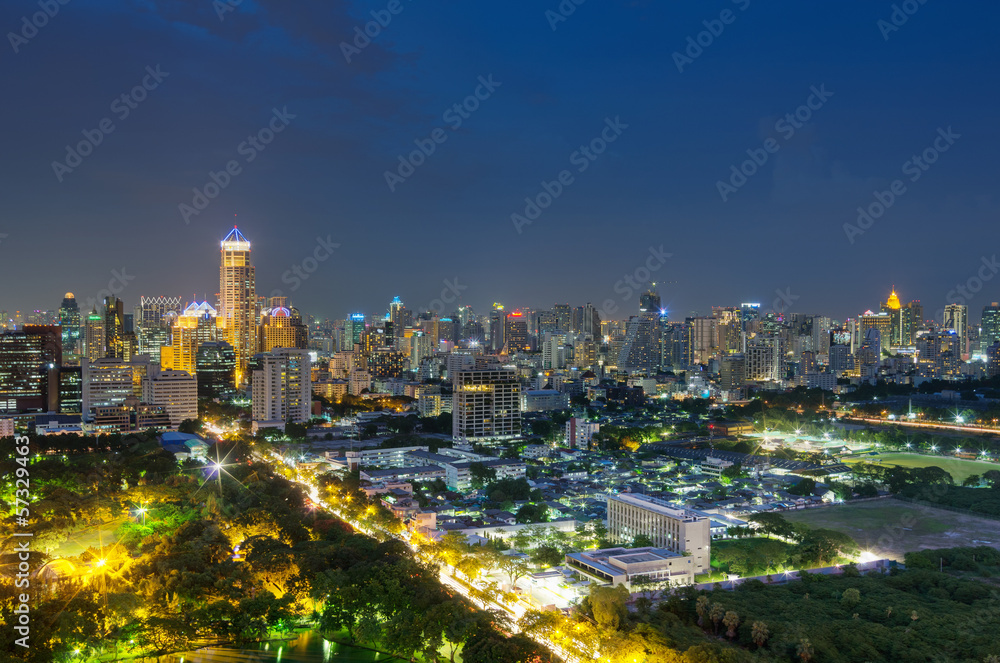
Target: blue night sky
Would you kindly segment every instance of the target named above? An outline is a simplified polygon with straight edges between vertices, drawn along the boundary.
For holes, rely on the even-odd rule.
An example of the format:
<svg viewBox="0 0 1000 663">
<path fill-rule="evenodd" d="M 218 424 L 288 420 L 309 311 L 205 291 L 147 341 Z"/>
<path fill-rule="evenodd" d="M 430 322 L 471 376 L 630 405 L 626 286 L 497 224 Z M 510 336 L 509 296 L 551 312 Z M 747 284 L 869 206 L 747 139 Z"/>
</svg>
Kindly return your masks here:
<svg viewBox="0 0 1000 663">
<path fill-rule="evenodd" d="M 557 23 L 560 1 L 515 2 L 284 0 L 70 0 L 35 33 L 21 19 L 40 11 L 38 0 L 5 0 L 0 6 L 3 147 L 0 169 L 0 309 L 56 308 L 68 289 L 82 301 L 95 296 L 118 269 L 132 277 L 120 295 L 130 307 L 142 295 L 214 296 L 218 288 L 217 243 L 235 222 L 254 244 L 259 294 L 280 290 L 306 313 L 340 318 L 352 311 L 381 314 L 396 294 L 413 309 L 425 308 L 457 279 L 462 301 L 483 313 L 491 302 L 537 308 L 613 300 L 621 318 L 637 309 L 639 297 L 617 282 L 644 269 L 651 249 L 673 254 L 651 274 L 674 318 L 748 300 L 770 306 L 779 290 L 795 297 L 789 309 L 844 317 L 877 307 L 894 283 L 903 301 L 921 299 L 930 315 L 995 252 L 999 139 L 997 86 L 1000 4 L 983 1 L 910 0 L 905 23 L 890 32 L 893 4 L 881 1 L 803 2 L 587 0 Z M 518 231 L 512 219 L 565 170 L 572 180 L 546 210 Z M 898 180 L 905 189 L 879 217 L 849 238 L 844 227 Z M 238 172 L 207 206 L 186 218 L 182 208 L 232 160 Z M 435 153 L 390 189 L 385 173 L 436 134 Z M 723 201 L 718 184 L 749 158 L 748 149 L 767 160 Z M 368 46 L 343 53 L 374 10 L 392 18 Z M 243 141 L 271 124 L 275 109 L 291 114 L 263 150 Z M 577 152 L 618 119 L 613 141 L 591 159 Z M 676 57 L 707 28 L 721 32 L 679 67 Z M 973 313 L 1000 296 L 1000 277 L 968 300 Z M 66 150 L 84 140 L 84 130 L 101 142 L 77 164 Z M 314 264 L 318 237 L 340 246 Z M 929 148 L 936 162 L 925 169 L 906 163 Z M 777 123 L 809 102 L 806 122 Z M 445 113 L 478 92 L 473 112 Z M 120 101 L 145 79 L 144 101 Z M 293 275 L 302 266 L 316 269 L 304 280 Z M 939 128 L 961 137 L 937 141 Z M 146 67 L 167 74 L 156 84 Z M 821 102 L 810 89 L 833 93 Z M 99 132 L 105 117 L 114 131 Z"/>
</svg>

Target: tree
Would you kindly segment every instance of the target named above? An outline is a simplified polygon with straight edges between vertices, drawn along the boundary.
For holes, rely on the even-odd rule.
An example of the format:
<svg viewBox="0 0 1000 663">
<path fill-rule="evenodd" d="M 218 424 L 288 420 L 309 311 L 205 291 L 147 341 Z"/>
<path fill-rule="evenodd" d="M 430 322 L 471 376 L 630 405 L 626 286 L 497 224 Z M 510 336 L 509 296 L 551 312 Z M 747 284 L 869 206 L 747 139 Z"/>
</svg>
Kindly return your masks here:
<svg viewBox="0 0 1000 663">
<path fill-rule="evenodd" d="M 718 634 L 719 623 L 722 621 L 725 616 L 726 612 L 725 608 L 720 604 L 717 603 L 712 605 L 709 611 L 709 616 L 713 624 L 713 629 L 715 634 Z"/>
<path fill-rule="evenodd" d="M 488 467 L 481 462 L 472 462 L 469 467 L 471 479 L 471 484 L 474 489 L 482 488 L 483 486 L 496 480 L 497 476 L 496 470 Z"/>
<path fill-rule="evenodd" d="M 698 626 L 703 627 L 704 625 L 704 618 L 708 613 L 710 606 L 710 602 L 707 596 L 701 594 L 696 601 L 696 612 L 698 616 Z"/>
<path fill-rule="evenodd" d="M 638 534 L 633 540 L 630 545 L 631 549 L 632 548 L 654 547 L 654 542 L 648 535 L 644 534 Z"/>
<path fill-rule="evenodd" d="M 751 638 L 756 645 L 760 648 L 764 647 L 770 635 L 769 629 L 766 623 L 762 621 L 753 621 L 751 628 Z"/>
<path fill-rule="evenodd" d="M 726 611 L 723 620 L 723 624 L 727 627 L 726 636 L 732 639 L 736 637 L 736 629 L 740 622 L 739 615 L 734 611 Z"/>
<path fill-rule="evenodd" d="M 806 638 L 801 638 L 796 647 L 796 655 L 805 663 L 809 663 L 814 655 L 814 651 L 810 641 Z"/>
<path fill-rule="evenodd" d="M 776 535 L 783 538 L 789 538 L 793 535 L 794 531 L 791 523 L 780 514 L 773 512 L 764 512 L 749 516 L 747 520 L 760 526 L 767 536 Z"/>
<path fill-rule="evenodd" d="M 808 477 L 802 479 L 796 484 L 787 490 L 791 494 L 801 496 L 811 495 L 816 487 L 816 481 Z"/>
<path fill-rule="evenodd" d="M 516 522 L 522 524 L 541 522 L 547 522 L 547 518 L 548 506 L 543 503 L 539 504 L 525 504 L 515 513 Z"/>
<path fill-rule="evenodd" d="M 820 565 L 833 562 L 838 556 L 845 557 L 855 557 L 859 551 L 857 543 L 849 536 L 841 532 L 828 529 L 820 528 L 808 531 L 799 545 L 799 550 L 804 560 L 816 563 Z"/>
<path fill-rule="evenodd" d="M 620 584 L 614 587 L 592 585 L 589 597 L 591 609 L 598 626 L 611 631 L 617 631 L 620 625 L 626 622 L 628 614 L 627 603 L 630 594 L 624 585 Z"/>
<path fill-rule="evenodd" d="M 859 590 L 855 588 L 848 588 L 843 593 L 841 599 L 841 604 L 848 610 L 852 609 L 861 601 L 861 595 Z"/>
<path fill-rule="evenodd" d="M 179 424 L 178 429 L 179 432 L 187 434 L 197 434 L 201 431 L 203 424 L 199 419 L 186 419 Z"/>
<path fill-rule="evenodd" d="M 498 557 L 497 568 L 507 576 L 509 583 L 512 587 L 516 585 L 517 580 L 527 575 L 530 570 L 528 564 L 522 559 L 516 556 L 510 555 L 502 555 Z"/>
</svg>

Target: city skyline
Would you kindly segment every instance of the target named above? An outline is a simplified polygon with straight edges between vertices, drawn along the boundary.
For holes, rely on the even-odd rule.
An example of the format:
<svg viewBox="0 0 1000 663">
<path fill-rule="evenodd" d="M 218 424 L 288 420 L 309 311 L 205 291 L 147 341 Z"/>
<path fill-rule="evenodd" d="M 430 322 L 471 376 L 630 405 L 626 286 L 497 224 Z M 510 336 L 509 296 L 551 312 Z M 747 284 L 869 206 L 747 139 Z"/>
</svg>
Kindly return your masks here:
<svg viewBox="0 0 1000 663">
<path fill-rule="evenodd" d="M 258 291 L 283 290 L 303 308 L 331 318 L 397 295 L 410 302 L 433 301 L 448 279 L 468 288 L 461 295 L 477 309 L 499 300 L 530 306 L 619 299 L 614 284 L 643 265 L 650 248 L 673 254 L 656 273 L 666 305 L 682 314 L 721 302 L 770 301 L 790 288 L 801 307 L 843 319 L 892 283 L 936 311 L 992 257 L 975 238 L 988 236 L 996 221 L 994 92 L 976 73 L 999 63 L 998 47 L 981 32 L 1000 9 L 982 1 L 955 9 L 929 2 L 891 30 L 891 4 L 850 2 L 831 7 L 773 7 L 743 0 L 714 7 L 661 7 L 647 3 L 580 6 L 568 16 L 545 14 L 553 8 L 504 7 L 455 9 L 445 17 L 410 4 L 363 49 L 351 44 L 374 10 L 345 3 L 308 3 L 310 19 L 273 0 L 246 1 L 236 6 L 97 3 L 64 5 L 36 34 L 21 24 L 35 4 L 7 3 L 0 10 L 10 49 L 0 82 L 34 104 L 8 104 L 2 112 L 7 126 L 19 127 L 7 140 L 0 228 L 0 280 L 32 270 L 1 306 L 25 311 L 70 290 L 82 298 L 102 290 L 116 269 L 133 277 L 123 295 L 204 292 L 213 270 L 197 259 L 178 273 L 174 266 L 235 221 L 258 243 Z M 338 246 L 308 279 L 282 278 L 313 255 L 319 242 Z M 38 247 L 62 247 L 59 271 L 31 269 Z M 958 221 L 965 233 L 946 243 L 936 236 Z M 721 10 L 733 11 L 732 23 L 720 24 Z"/>
</svg>

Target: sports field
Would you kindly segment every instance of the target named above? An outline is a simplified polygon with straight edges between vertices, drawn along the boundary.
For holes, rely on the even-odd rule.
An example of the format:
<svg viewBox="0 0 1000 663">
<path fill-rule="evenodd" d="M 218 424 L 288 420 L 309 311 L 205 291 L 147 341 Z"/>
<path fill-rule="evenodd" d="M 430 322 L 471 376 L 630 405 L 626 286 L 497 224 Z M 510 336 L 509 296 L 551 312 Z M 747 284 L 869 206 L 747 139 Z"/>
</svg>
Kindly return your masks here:
<svg viewBox="0 0 1000 663">
<path fill-rule="evenodd" d="M 790 511 L 781 513 L 790 521 L 804 523 L 814 528 L 826 528 L 840 531 L 853 537 L 862 549 L 870 552 L 876 556 L 902 561 L 904 552 L 935 548 L 984 545 L 1000 548 L 1000 522 L 909 503 L 889 498 L 863 502 Z"/>
<path fill-rule="evenodd" d="M 887 465 L 896 465 L 911 468 L 937 466 L 951 474 L 956 484 L 960 484 L 968 477 L 974 475 L 980 475 L 989 470 L 1000 470 L 1000 463 L 996 463 L 910 453 L 893 453 L 889 452 L 874 456 L 854 457 L 846 456 L 841 458 L 845 463 L 866 462 Z"/>
</svg>

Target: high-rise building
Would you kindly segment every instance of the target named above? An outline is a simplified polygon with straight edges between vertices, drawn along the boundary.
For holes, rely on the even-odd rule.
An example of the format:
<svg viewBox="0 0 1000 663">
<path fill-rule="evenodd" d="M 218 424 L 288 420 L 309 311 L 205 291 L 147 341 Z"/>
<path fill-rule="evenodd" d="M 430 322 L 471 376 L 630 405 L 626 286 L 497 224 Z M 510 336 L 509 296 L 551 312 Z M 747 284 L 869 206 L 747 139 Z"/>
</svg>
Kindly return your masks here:
<svg viewBox="0 0 1000 663">
<path fill-rule="evenodd" d="M 236 358 L 236 382 L 239 387 L 248 383 L 248 361 L 257 352 L 257 303 L 255 279 L 255 270 L 251 261 L 251 243 L 235 227 L 221 242 L 219 313 L 227 340 L 233 347 Z"/>
<path fill-rule="evenodd" d="M 175 323 L 182 310 L 181 298 L 160 296 L 154 297 L 141 296 L 139 305 L 135 309 L 135 322 L 138 347 L 138 353 L 148 355 L 154 364 L 161 364 L 160 348 L 169 343 L 170 329 Z"/>
<path fill-rule="evenodd" d="M 651 289 L 640 295 L 639 304 L 639 308 L 640 312 L 646 312 L 659 314 L 661 310 L 661 299 L 658 293 Z"/>
<path fill-rule="evenodd" d="M 254 359 L 255 368 L 252 372 L 252 413 L 254 429 L 273 427 L 282 428 L 287 422 L 306 423 L 311 419 L 311 361 L 308 351 L 296 348 L 275 348 L 270 353 L 257 355 Z"/>
<path fill-rule="evenodd" d="M 746 376 L 746 357 L 741 353 L 729 355 L 723 355 L 720 360 L 720 389 L 724 391 L 734 391 L 744 387 Z"/>
<path fill-rule="evenodd" d="M 572 330 L 572 307 L 568 304 L 554 304 L 552 311 L 556 316 L 558 321 L 558 325 L 557 329 L 561 331 L 568 332 Z"/>
<path fill-rule="evenodd" d="M 25 325 L 21 331 L 10 331 L 0 334 L 0 412 L 12 413 L 25 412 L 54 412 L 58 410 L 58 383 L 59 369 L 62 364 L 61 341 L 61 327 Z"/>
<path fill-rule="evenodd" d="M 452 378 L 454 387 L 453 406 L 453 438 L 455 442 L 484 442 L 517 438 L 521 435 L 520 386 L 515 370 L 496 367 L 484 370 L 459 370 Z"/>
<path fill-rule="evenodd" d="M 356 313 L 350 315 L 345 322 L 345 347 L 339 349 L 342 351 L 353 351 L 355 345 L 360 344 L 362 335 L 366 328 L 365 317 L 362 313 Z"/>
<path fill-rule="evenodd" d="M 986 355 L 987 348 L 990 348 L 995 342 L 1000 341 L 1000 303 L 994 302 L 983 308 L 981 324 L 980 340 L 981 354 Z"/>
<path fill-rule="evenodd" d="M 1000 341 L 995 341 L 987 348 L 986 355 L 986 374 L 988 378 L 994 378 L 1000 375 Z"/>
<path fill-rule="evenodd" d="M 967 358 L 969 350 L 968 339 L 968 307 L 963 304 L 949 304 L 945 306 L 944 312 L 943 327 L 946 329 L 951 329 L 955 331 L 959 338 L 959 344 L 960 358 Z"/>
<path fill-rule="evenodd" d="M 152 366 L 142 381 L 142 401 L 149 405 L 162 407 L 169 417 L 171 427 L 178 427 L 182 421 L 198 418 L 198 403 L 197 382 L 194 376 L 184 371 L 165 370 Z"/>
<path fill-rule="evenodd" d="M 235 354 L 230 344 L 223 341 L 201 343 L 197 350 L 196 361 L 196 369 L 199 397 L 212 399 L 229 397 L 235 393 Z"/>
<path fill-rule="evenodd" d="M 278 347 L 291 348 L 296 347 L 297 336 L 296 329 L 292 326 L 291 311 L 283 306 L 277 306 L 266 312 L 262 319 L 259 332 L 260 352 L 266 353 Z"/>
<path fill-rule="evenodd" d="M 127 398 L 139 398 L 142 394 L 142 379 L 148 374 L 150 367 L 148 357 L 140 355 L 129 361 L 113 358 L 104 358 L 93 361 L 82 359 L 82 413 L 85 420 L 92 421 L 96 408 L 122 406 Z"/>
<path fill-rule="evenodd" d="M 215 309 L 206 302 L 191 302 L 177 319 L 171 331 L 171 344 L 160 347 L 160 366 L 165 369 L 185 371 L 193 376 L 197 369 L 197 354 L 199 346 L 204 343 L 216 341 L 224 332 L 218 328 L 222 322 Z"/>
<path fill-rule="evenodd" d="M 79 307 L 72 292 L 67 292 L 62 301 L 59 311 L 62 341 L 63 361 L 68 364 L 77 362 L 80 351 L 81 317 Z"/>
<path fill-rule="evenodd" d="M 103 329 L 104 333 L 104 357 L 122 359 L 126 356 L 124 321 L 124 308 L 122 300 L 113 296 L 104 299 Z"/>
<path fill-rule="evenodd" d="M 105 342 L 104 327 L 104 318 L 94 310 L 87 317 L 84 326 L 84 354 L 91 362 L 105 357 L 104 342 Z"/>
<path fill-rule="evenodd" d="M 780 336 L 772 335 L 758 335 L 748 341 L 746 356 L 746 379 L 752 381 L 777 381 L 783 378 L 784 341 Z"/>
<path fill-rule="evenodd" d="M 499 303 L 494 303 L 490 315 L 490 346 L 493 352 L 499 354 L 504 350 L 506 341 L 505 337 L 506 327 L 506 316 L 503 305 Z M 570 314 L 569 308 L 567 305 L 567 325 Z"/>
<path fill-rule="evenodd" d="M 528 336 L 527 321 L 525 316 L 521 311 L 517 310 L 506 315 L 505 320 L 505 329 L 504 334 L 505 342 L 504 347 L 507 354 L 512 355 L 518 352 L 525 351 L 530 351 L 531 347 Z"/>
<path fill-rule="evenodd" d="M 625 339 L 617 358 L 618 368 L 625 371 L 632 372 L 655 373 L 660 365 L 660 348 L 659 329 L 657 323 L 659 316 L 659 311 L 653 312 L 644 312 L 629 318 L 625 335 Z"/>
<path fill-rule="evenodd" d="M 82 366 L 64 366 L 59 369 L 58 400 L 58 413 L 63 414 L 80 414 L 82 410 Z"/>
</svg>

